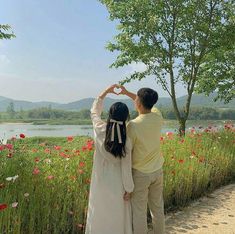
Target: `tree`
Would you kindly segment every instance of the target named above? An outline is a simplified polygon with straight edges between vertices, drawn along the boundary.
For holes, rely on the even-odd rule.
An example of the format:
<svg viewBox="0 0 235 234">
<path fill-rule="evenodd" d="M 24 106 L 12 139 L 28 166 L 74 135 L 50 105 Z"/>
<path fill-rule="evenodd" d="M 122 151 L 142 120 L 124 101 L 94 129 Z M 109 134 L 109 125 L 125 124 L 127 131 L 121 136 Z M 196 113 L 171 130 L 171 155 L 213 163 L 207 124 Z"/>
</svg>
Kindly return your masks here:
<svg viewBox="0 0 235 234">
<path fill-rule="evenodd" d="M 14 33 L 13 32 L 9 32 L 9 31 L 11 28 L 11 26 L 7 24 L 0 24 L 0 40 L 3 39 L 10 39 L 15 37 Z"/>
<path fill-rule="evenodd" d="M 227 32 L 229 29 L 234 31 L 234 16 L 235 4 L 233 0 L 227 0 L 223 1 L 215 0 L 195 0 L 191 1 L 187 0 L 118 0 L 100 0 L 106 6 L 110 14 L 110 19 L 119 21 L 118 26 L 119 33 L 115 37 L 114 42 L 110 42 L 107 47 L 111 51 L 119 51 L 116 61 L 110 66 L 116 68 L 135 63 L 143 63 L 147 68 L 141 72 L 137 71 L 122 81 L 123 84 L 134 80 L 140 80 L 148 76 L 154 76 L 156 80 L 170 96 L 176 117 L 180 125 L 179 132 L 184 133 L 186 124 L 189 114 L 192 95 L 196 87 L 202 87 L 207 80 L 207 76 L 211 65 L 215 59 L 224 65 L 224 60 L 219 55 L 218 51 L 222 51 L 228 53 L 234 53 L 230 46 L 226 46 L 227 40 L 234 45 L 235 39 L 235 35 Z M 180 112 L 176 97 L 175 84 L 179 81 L 183 83 L 187 91 L 187 100 L 184 106 L 184 111 Z M 224 72 L 223 80 L 231 78 L 231 74 Z M 209 79 L 214 79 L 211 75 Z M 223 39 L 226 34 L 226 40 Z"/>
<path fill-rule="evenodd" d="M 6 111 L 11 119 L 12 119 L 15 117 L 16 111 L 15 113 L 14 103 L 12 102 L 10 102 L 8 106 Z"/>
</svg>

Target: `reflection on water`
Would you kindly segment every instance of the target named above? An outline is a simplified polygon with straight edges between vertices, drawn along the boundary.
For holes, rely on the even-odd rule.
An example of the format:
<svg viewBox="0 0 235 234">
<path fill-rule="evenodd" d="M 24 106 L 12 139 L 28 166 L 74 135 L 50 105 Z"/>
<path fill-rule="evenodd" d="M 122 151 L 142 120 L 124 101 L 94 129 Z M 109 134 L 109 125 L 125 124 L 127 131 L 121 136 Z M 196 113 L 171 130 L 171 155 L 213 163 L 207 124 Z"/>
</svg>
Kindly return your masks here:
<svg viewBox="0 0 235 234">
<path fill-rule="evenodd" d="M 88 125 L 84 126 L 78 125 L 36 125 L 28 124 L 14 123 L 8 124 L 4 123 L 6 124 L 0 124 L 0 139 L 8 139 L 12 137 L 13 136 L 19 136 L 20 133 L 24 133 L 27 137 L 40 136 L 60 137 L 73 136 L 93 136 L 93 133 L 92 126 Z"/>
</svg>

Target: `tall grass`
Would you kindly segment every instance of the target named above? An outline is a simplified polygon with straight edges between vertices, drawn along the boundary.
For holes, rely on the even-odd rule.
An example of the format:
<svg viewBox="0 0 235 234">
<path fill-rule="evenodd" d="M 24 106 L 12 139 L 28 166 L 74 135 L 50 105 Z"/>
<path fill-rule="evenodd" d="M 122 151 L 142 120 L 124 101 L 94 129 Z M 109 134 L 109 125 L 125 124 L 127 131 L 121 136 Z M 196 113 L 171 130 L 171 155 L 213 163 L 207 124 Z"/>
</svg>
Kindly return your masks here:
<svg viewBox="0 0 235 234">
<path fill-rule="evenodd" d="M 85 137 L 51 138 L 25 138 L 13 140 L 7 145 L 0 147 L 0 233 L 67 233 L 83 233 L 85 224 L 92 162 L 94 148 L 92 139 Z M 161 138 L 162 154 L 165 159 L 164 172 L 165 178 L 164 183 L 164 193 L 166 209 L 185 205 L 190 201 L 219 186 L 234 180 L 235 176 L 235 132 L 232 125 L 226 125 L 225 130 L 215 131 L 209 128 L 200 133 L 193 130 L 187 134 L 185 138 L 181 138 L 169 132 Z"/>
</svg>

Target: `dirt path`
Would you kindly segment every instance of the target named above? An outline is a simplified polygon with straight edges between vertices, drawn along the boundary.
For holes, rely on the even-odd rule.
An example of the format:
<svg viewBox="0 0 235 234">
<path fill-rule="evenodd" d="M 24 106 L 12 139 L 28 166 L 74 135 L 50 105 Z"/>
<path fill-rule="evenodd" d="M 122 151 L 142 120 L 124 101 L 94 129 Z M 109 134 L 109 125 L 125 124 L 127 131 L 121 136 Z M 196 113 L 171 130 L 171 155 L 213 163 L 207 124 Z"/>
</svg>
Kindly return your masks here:
<svg viewBox="0 0 235 234">
<path fill-rule="evenodd" d="M 171 213 L 166 216 L 166 234 L 179 234 L 183 233 L 192 234 L 235 234 L 235 184 L 230 184 L 219 189 L 214 192 L 208 196 L 204 197 L 193 203 L 189 206 L 185 208 L 181 211 L 176 213 Z"/>
</svg>

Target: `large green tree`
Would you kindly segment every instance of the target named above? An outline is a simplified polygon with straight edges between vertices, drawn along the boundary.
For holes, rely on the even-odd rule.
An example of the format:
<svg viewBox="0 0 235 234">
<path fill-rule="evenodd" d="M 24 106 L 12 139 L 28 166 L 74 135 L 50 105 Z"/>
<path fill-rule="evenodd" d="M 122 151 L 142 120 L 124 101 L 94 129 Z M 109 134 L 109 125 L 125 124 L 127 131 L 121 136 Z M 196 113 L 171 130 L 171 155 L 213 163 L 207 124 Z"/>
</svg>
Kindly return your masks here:
<svg viewBox="0 0 235 234">
<path fill-rule="evenodd" d="M 0 24 L 0 40 L 5 39 L 11 39 L 15 37 L 14 33 L 9 31 L 11 30 L 11 26 L 7 24 Z"/>
<path fill-rule="evenodd" d="M 192 95 L 196 87 L 200 91 L 206 91 L 209 93 L 213 89 L 211 79 L 215 82 L 215 89 L 222 78 L 228 84 L 234 75 L 224 69 L 223 73 L 219 68 L 225 66 L 226 57 L 234 56 L 234 50 L 235 34 L 229 32 L 234 31 L 234 19 L 235 5 L 234 0 L 125 0 L 100 0 L 107 8 L 110 14 L 110 18 L 118 23 L 118 34 L 114 37 L 114 42 L 110 42 L 107 47 L 111 51 L 115 51 L 119 52 L 116 61 L 110 66 L 116 68 L 135 63 L 143 63 L 147 68 L 142 72 L 137 71 L 124 79 L 122 83 L 129 82 L 136 79 L 140 80 L 148 76 L 154 76 L 157 82 L 167 91 L 171 98 L 175 113 L 180 125 L 179 129 L 180 133 L 185 132 L 185 127 L 189 114 Z M 187 91 L 187 100 L 184 107 L 184 112 L 180 112 L 177 102 L 175 86 L 177 82 L 183 83 Z M 210 71 L 212 63 L 214 68 L 216 67 L 222 74 L 213 73 Z M 231 46 L 227 46 L 228 40 Z M 204 85 L 208 82 L 208 86 Z"/>
</svg>

